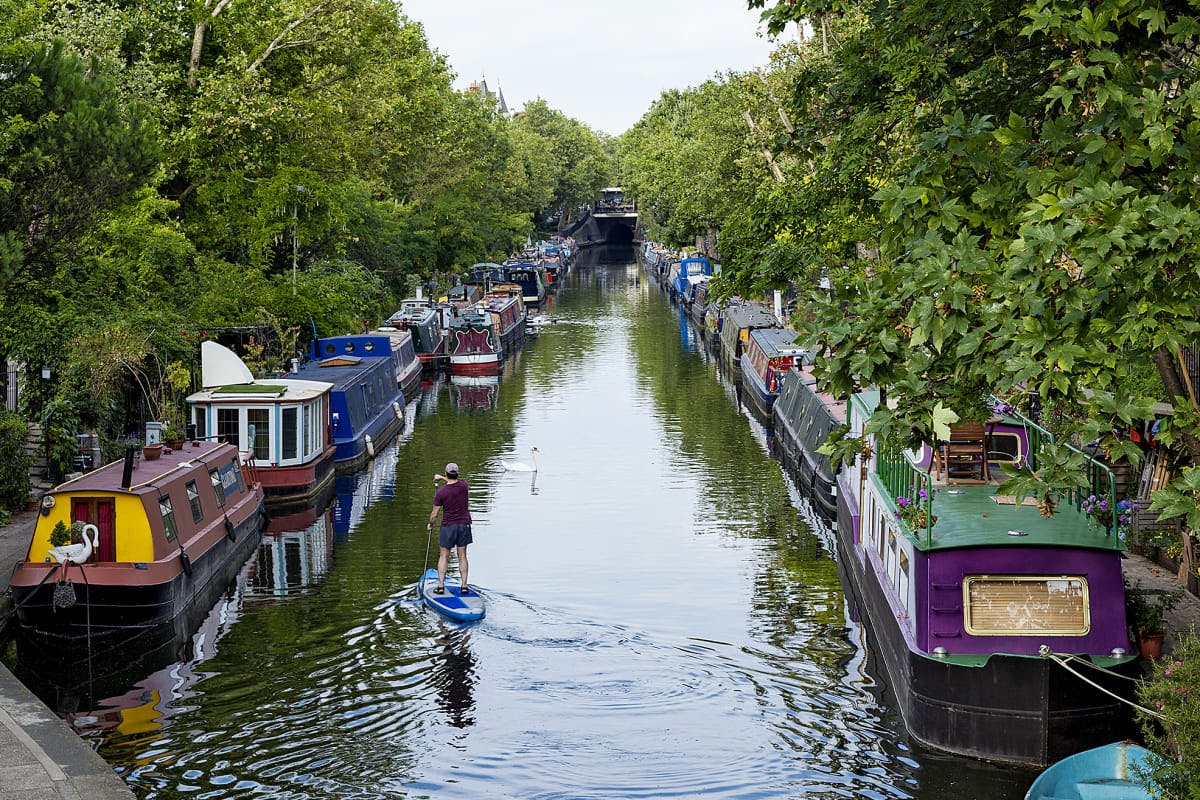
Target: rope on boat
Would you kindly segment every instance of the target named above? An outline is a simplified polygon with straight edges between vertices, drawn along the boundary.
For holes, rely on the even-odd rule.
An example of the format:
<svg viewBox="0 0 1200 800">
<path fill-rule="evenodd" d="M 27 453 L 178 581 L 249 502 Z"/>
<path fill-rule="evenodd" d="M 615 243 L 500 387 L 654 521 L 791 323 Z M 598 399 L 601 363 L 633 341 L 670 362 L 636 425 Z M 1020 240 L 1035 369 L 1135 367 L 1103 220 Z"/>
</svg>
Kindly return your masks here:
<svg viewBox="0 0 1200 800">
<path fill-rule="evenodd" d="M 1121 696 L 1090 679 L 1069 665 L 1068 660 L 1072 657 L 1054 653 L 1047 648 L 1043 648 L 1041 655 L 1057 663 L 1066 670 L 1094 688 L 1131 707 L 1138 711 L 1159 719 L 1167 719 L 1166 715 L 1160 713 L 1140 705 Z"/>
</svg>

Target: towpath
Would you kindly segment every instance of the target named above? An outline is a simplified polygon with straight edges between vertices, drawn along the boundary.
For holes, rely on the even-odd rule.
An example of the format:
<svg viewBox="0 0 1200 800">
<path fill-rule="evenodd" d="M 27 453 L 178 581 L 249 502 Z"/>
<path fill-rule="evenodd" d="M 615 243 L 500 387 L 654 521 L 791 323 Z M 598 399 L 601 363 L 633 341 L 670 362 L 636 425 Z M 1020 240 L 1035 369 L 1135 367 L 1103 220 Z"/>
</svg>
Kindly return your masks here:
<svg viewBox="0 0 1200 800">
<path fill-rule="evenodd" d="M 0 800 L 131 800 L 135 796 L 108 764 L 63 721 L 26 688 L 4 665 L 0 663 Z M 0 591 L 7 591 L 13 565 L 24 557 L 36 520 L 36 512 L 22 512 L 14 515 L 10 525 L 0 527 Z M 11 605 L 6 597 L 0 599 L 0 618 L 7 615 Z"/>
</svg>

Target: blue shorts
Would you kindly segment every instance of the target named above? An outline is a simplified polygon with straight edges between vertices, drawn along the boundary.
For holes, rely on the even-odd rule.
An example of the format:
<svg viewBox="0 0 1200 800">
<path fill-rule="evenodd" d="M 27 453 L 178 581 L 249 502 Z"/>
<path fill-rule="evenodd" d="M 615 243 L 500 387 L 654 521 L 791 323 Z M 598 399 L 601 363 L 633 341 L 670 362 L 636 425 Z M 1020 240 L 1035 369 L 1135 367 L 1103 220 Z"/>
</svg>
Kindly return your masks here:
<svg viewBox="0 0 1200 800">
<path fill-rule="evenodd" d="M 447 548 L 464 547 L 472 543 L 471 524 L 451 524 L 449 525 L 441 525 L 439 533 L 439 543 L 440 547 Z"/>
</svg>

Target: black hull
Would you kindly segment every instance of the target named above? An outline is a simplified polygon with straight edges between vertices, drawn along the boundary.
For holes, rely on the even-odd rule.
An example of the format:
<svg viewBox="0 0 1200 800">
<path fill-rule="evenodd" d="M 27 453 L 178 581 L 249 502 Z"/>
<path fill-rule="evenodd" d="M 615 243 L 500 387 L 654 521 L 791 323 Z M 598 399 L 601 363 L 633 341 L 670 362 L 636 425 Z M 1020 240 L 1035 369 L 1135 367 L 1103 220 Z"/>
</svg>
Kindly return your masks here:
<svg viewBox="0 0 1200 800">
<path fill-rule="evenodd" d="M 222 536 L 203 557 L 191 561 L 191 575 L 181 572 L 161 583 L 138 585 L 88 584 L 81 568 L 72 567 L 66 572 L 75 592 L 76 604 L 68 608 L 55 610 L 52 600 L 56 584 L 62 574 L 61 569 L 38 587 L 12 586 L 19 624 L 25 634 L 69 641 L 90 638 L 94 641 L 128 634 L 134 630 L 169 626 L 188 615 L 198 604 L 207 609 L 224 590 L 256 548 L 261 538 L 264 517 L 261 504 L 259 510 L 234 529 L 234 537 Z"/>
<path fill-rule="evenodd" d="M 855 603 L 870 634 L 872 646 L 885 667 L 910 735 L 928 746 L 967 757 L 1043 767 L 1075 753 L 1132 735 L 1134 725 L 1128 706 L 1089 685 L 1051 659 L 995 655 L 982 667 L 967 666 L 924 656 L 909 649 L 895 617 L 853 541 L 853 520 L 843 497 L 838 499 L 838 570 L 849 599 Z M 1107 674 L 1084 665 L 1075 668 L 1116 695 L 1129 698 L 1138 669 L 1137 661 L 1131 659 L 1115 669 L 1122 675 Z"/>
<path fill-rule="evenodd" d="M 810 500 L 815 511 L 823 518 L 830 521 L 836 520 L 837 514 L 836 481 L 832 476 L 826 473 L 813 454 L 795 440 L 787 426 L 776 415 L 774 419 L 774 429 L 777 454 L 799 491 Z"/>
</svg>

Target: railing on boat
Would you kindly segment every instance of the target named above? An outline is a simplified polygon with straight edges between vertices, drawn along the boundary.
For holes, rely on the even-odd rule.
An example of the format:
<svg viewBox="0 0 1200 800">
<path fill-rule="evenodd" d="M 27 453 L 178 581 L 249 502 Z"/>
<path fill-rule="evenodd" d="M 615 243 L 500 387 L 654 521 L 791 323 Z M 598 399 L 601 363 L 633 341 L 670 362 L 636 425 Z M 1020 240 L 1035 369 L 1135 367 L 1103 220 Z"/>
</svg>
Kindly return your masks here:
<svg viewBox="0 0 1200 800">
<path fill-rule="evenodd" d="M 879 454 L 879 461 L 876 471 L 894 503 L 902 496 L 924 509 L 926 522 L 921 531 L 909 529 L 915 536 L 924 533 L 928 542 L 932 544 L 932 530 L 935 519 L 933 479 L 929 472 L 932 462 L 925 466 L 916 462 L 909 451 L 898 453 L 885 450 Z M 1085 515 L 1082 506 L 1089 496 L 1106 499 L 1112 521 L 1104 535 L 1109 535 L 1116 529 L 1118 515 L 1115 478 L 1110 468 L 1098 460 L 1095 454 L 1089 455 L 1068 442 L 1067 447 L 1088 457 L 1084 470 L 1085 478 L 1083 485 L 1069 488 L 1065 493 L 1066 506 L 1077 514 Z M 1005 414 L 1024 427 L 1028 440 L 1027 467 L 1032 470 L 1037 470 L 1038 453 L 1043 442 L 1054 443 L 1054 435 L 1013 408 Z M 993 397 L 988 400 L 993 404 L 1000 401 Z M 907 522 L 901 518 L 900 524 L 908 528 Z"/>
</svg>

